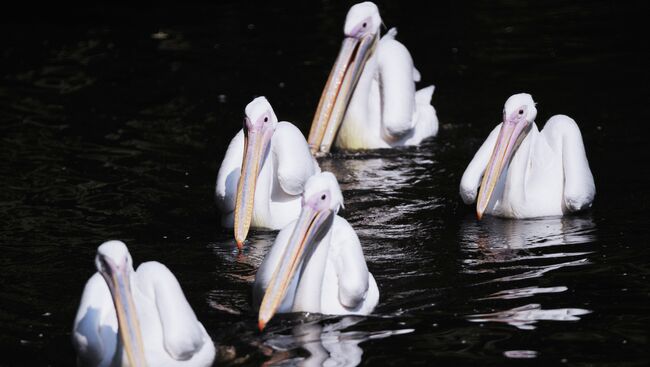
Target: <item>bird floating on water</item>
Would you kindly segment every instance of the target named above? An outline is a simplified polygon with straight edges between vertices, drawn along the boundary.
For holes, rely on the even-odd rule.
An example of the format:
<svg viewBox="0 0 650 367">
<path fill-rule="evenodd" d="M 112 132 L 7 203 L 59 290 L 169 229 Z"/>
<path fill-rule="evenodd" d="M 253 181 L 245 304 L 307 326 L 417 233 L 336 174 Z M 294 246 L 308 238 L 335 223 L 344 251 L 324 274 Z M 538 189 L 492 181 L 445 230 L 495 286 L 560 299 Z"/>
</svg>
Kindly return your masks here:
<svg viewBox="0 0 650 367">
<path fill-rule="evenodd" d="M 298 217 L 300 210 L 300 200 L 304 185 L 309 177 L 320 171 L 318 164 L 311 154 L 306 141 L 299 129 L 289 122 L 279 122 L 269 102 L 263 97 L 258 97 L 246 106 L 243 129 L 238 132 L 229 145 L 218 174 L 216 186 L 216 203 L 222 214 L 222 226 L 234 228 L 236 244 L 241 249 L 251 226 L 276 230 L 281 228 Z"/>
<path fill-rule="evenodd" d="M 539 131 L 535 121 L 537 113 L 536 105 L 530 94 L 522 93 L 513 95 L 506 101 L 503 113 L 503 122 L 495 127 L 475 155 L 463 174 L 460 185 L 460 194 L 465 204 L 477 203 L 477 215 L 479 219 L 485 214 L 513 218 L 526 218 L 561 215 L 582 210 L 591 207 L 595 194 L 595 184 L 588 162 L 580 130 L 574 120 L 564 115 L 555 115 L 549 119 L 543 129 Z"/>
<path fill-rule="evenodd" d="M 198 320 L 186 299 L 177 280 L 167 267 L 155 261 L 142 263 L 134 272 L 132 259 L 125 244 L 119 241 L 108 241 L 98 247 L 95 262 L 98 271 L 86 283 L 75 320 L 72 335 L 73 344 L 78 354 L 78 364 L 84 366 L 211 366 L 215 356 L 215 347 L 204 327 Z"/>
<path fill-rule="evenodd" d="M 329 171 L 313 175 L 306 183 L 302 201 L 302 208 L 299 218 L 288 225 L 279 232 L 274 244 L 263 261 L 256 274 L 253 291 L 253 304 L 259 311 L 258 326 L 262 330 L 275 313 L 306 312 L 336 315 L 355 314 L 364 315 L 370 313 L 378 303 L 379 292 L 375 279 L 368 270 L 359 240 L 354 230 L 346 220 L 337 215 L 339 208 L 343 207 L 343 198 L 336 178 Z"/>
<path fill-rule="evenodd" d="M 415 69 L 411 55 L 404 45 L 394 39 L 397 32 L 393 27 L 380 39 L 380 27 L 382 23 L 377 6 L 371 2 L 364 2 L 351 7 L 347 15 L 344 27 L 345 37 L 340 51 L 326 84 L 318 105 L 308 138 L 310 148 L 314 154 L 329 152 L 333 143 L 339 148 L 351 150 L 385 148 L 418 144 L 425 138 L 437 135 L 438 121 L 435 110 L 430 102 L 434 89 L 433 85 L 416 91 L 414 83 L 420 80 L 420 73 Z"/>
</svg>

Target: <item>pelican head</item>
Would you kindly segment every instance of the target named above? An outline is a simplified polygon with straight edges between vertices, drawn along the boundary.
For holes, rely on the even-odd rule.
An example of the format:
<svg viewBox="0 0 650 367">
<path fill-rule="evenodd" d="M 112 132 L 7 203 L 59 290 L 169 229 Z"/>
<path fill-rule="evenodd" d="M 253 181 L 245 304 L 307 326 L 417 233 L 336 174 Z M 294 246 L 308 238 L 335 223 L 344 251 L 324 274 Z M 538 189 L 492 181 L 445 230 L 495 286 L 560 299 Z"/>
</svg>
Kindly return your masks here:
<svg viewBox="0 0 650 367">
<path fill-rule="evenodd" d="M 347 15 L 344 28 L 345 37 L 338 56 L 329 76 L 319 102 L 312 124 L 309 135 L 308 142 L 311 150 L 314 154 L 318 152 L 327 153 L 330 149 L 344 116 L 350 99 L 365 65 L 372 53 L 378 40 L 380 27 L 382 23 L 377 6 L 371 2 L 364 2 L 351 7 Z"/>
<path fill-rule="evenodd" d="M 515 152 L 529 131 L 536 117 L 537 113 L 536 107 L 531 95 L 526 93 L 521 93 L 510 96 L 504 105 L 502 126 L 499 133 L 496 143 L 482 180 L 477 202 L 477 216 L 480 221 L 484 212 L 490 201 L 491 196 L 498 181 L 502 173 L 509 163 Z"/>
<path fill-rule="evenodd" d="M 137 313 L 131 289 L 131 277 L 134 272 L 132 258 L 125 244 L 120 241 L 108 241 L 98 247 L 95 262 L 97 270 L 104 278 L 111 293 L 118 321 L 118 331 L 130 366 L 146 366 L 144 348 Z"/>
<path fill-rule="evenodd" d="M 358 38 L 362 37 L 366 34 L 370 34 L 377 35 L 379 32 L 380 26 L 382 22 L 377 6 L 373 3 L 368 1 L 368 2 L 359 3 L 351 7 L 346 17 L 344 28 L 344 34 L 348 37 L 353 37 Z"/>
<path fill-rule="evenodd" d="M 241 168 L 241 173 L 237 188 L 234 222 L 234 230 L 235 238 L 238 248 L 241 249 L 248 233 L 252 218 L 256 184 L 258 176 L 268 154 L 272 137 L 278 123 L 277 118 L 271 106 L 265 97 L 258 97 L 246 106 L 243 127 L 245 139 L 243 160 Z"/>
<path fill-rule="evenodd" d="M 259 310 L 258 325 L 261 331 L 275 313 L 282 302 L 294 277 L 309 259 L 316 247 L 330 230 L 335 216 L 338 211 L 343 205 L 343 197 L 337 181 L 333 174 L 329 172 L 322 172 L 310 177 L 306 183 L 302 201 L 302 208 L 301 213 L 295 224 L 286 249 L 277 267 L 274 271 L 263 298 Z"/>
</svg>

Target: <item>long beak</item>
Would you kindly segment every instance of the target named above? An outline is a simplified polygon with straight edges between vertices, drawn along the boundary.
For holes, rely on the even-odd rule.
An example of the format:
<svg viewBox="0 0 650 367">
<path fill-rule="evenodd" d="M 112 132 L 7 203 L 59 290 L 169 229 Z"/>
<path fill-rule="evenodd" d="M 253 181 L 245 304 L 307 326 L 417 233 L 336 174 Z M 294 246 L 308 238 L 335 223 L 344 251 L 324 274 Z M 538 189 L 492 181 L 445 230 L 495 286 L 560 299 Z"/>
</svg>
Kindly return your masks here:
<svg viewBox="0 0 650 367">
<path fill-rule="evenodd" d="M 345 38 L 338 56 L 329 76 L 319 102 L 309 134 L 308 141 L 312 154 L 329 152 L 332 144 L 345 114 L 349 101 L 358 81 L 365 64 L 374 50 L 378 37 L 374 35 L 368 35 L 360 39 L 351 37 Z"/>
<path fill-rule="evenodd" d="M 260 170 L 270 144 L 273 132 L 272 128 L 266 127 L 261 130 L 251 129 L 246 131 L 245 138 L 244 154 L 241 169 L 241 173 L 237 188 L 234 225 L 234 233 L 237 246 L 241 250 L 249 230 L 252 218 L 256 184 Z"/>
<path fill-rule="evenodd" d="M 147 366 L 144 351 L 144 346 L 136 309 L 133 298 L 130 285 L 130 278 L 126 269 L 117 269 L 112 266 L 110 274 L 102 272 L 111 292 L 118 320 L 118 328 L 120 337 L 129 362 L 129 366 Z"/>
<path fill-rule="evenodd" d="M 504 119 L 497 141 L 486 170 L 483 176 L 477 202 L 477 216 L 480 221 L 490 201 L 490 199 L 497 183 L 504 169 L 508 166 L 513 155 L 519 145 L 529 130 L 530 125 L 523 122 L 517 122 L 513 119 Z"/>
<path fill-rule="evenodd" d="M 274 271 L 263 298 L 259 309 L 258 322 L 259 329 L 263 330 L 269 320 L 273 317 L 284 298 L 295 274 L 302 265 L 311 255 L 316 245 L 323 237 L 331 227 L 334 217 L 334 212 L 330 210 L 317 211 L 309 206 L 305 205 L 302 210 L 284 253 L 277 267 Z"/>
</svg>

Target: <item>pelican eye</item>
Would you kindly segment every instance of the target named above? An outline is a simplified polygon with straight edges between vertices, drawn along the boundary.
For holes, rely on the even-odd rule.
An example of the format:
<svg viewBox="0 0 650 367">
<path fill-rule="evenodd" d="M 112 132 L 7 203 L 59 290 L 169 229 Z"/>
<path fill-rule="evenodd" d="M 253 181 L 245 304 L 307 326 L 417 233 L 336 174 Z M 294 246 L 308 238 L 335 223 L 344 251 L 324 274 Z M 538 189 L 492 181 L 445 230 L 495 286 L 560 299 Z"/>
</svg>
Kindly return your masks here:
<svg viewBox="0 0 650 367">
<path fill-rule="evenodd" d="M 326 199 L 326 195 L 324 193 L 321 197 L 321 200 L 325 200 Z"/>
<path fill-rule="evenodd" d="M 267 122 L 268 121 L 268 117 L 265 117 L 264 120 L 264 122 Z"/>
<path fill-rule="evenodd" d="M 362 25 L 363 28 L 366 28 L 367 24 L 365 21 Z"/>
<path fill-rule="evenodd" d="M 522 110 L 524 109 L 521 109 L 518 111 L 519 115 L 522 115 L 524 111 Z"/>
</svg>

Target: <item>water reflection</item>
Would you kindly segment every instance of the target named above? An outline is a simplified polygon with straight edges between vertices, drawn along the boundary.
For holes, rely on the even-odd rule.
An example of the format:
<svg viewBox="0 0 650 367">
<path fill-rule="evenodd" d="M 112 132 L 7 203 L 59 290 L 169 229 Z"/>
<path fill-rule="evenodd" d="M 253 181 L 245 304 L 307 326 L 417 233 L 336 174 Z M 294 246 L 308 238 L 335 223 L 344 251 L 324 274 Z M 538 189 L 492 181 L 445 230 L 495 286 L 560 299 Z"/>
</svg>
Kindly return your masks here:
<svg viewBox="0 0 650 367">
<path fill-rule="evenodd" d="M 544 295 L 567 292 L 570 288 L 564 284 L 553 284 L 543 287 L 539 286 L 540 282 L 546 285 L 557 278 L 540 280 L 548 273 L 565 268 L 589 264 L 590 249 L 586 246 L 596 240 L 595 225 L 591 217 L 557 217 L 527 220 L 509 220 L 490 218 L 480 222 L 470 217 L 461 224 L 461 244 L 465 257 L 463 261 L 463 272 L 481 279 L 471 283 L 478 291 L 475 301 L 482 307 L 497 305 L 497 311 L 483 312 L 467 316 L 468 320 L 476 322 L 503 322 L 521 329 L 535 329 L 534 323 L 541 320 L 570 321 L 580 320 L 578 316 L 586 314 L 592 311 L 577 307 L 543 308 L 541 303 L 528 303 L 512 307 L 512 303 L 520 299 L 541 298 L 548 300 Z M 498 311 L 500 303 L 507 303 L 508 307 Z M 504 285 L 510 288 L 503 289 Z"/>
<path fill-rule="evenodd" d="M 327 321 L 315 321 L 303 323 L 295 326 L 291 329 L 291 335 L 275 335 L 264 343 L 276 351 L 273 357 L 265 365 L 272 365 L 305 366 L 309 367 L 324 366 L 332 366 L 351 367 L 359 365 L 362 359 L 363 351 L 359 344 L 367 340 L 385 338 L 390 336 L 411 333 L 415 329 L 403 329 L 372 332 L 364 331 L 345 330 L 354 326 L 364 320 L 364 317 L 352 316 L 346 316 L 333 323 L 327 323 Z"/>
<path fill-rule="evenodd" d="M 208 293 L 208 303 L 212 308 L 236 315 L 245 314 L 252 311 L 250 304 L 250 291 L 258 268 L 267 252 L 274 243 L 277 232 L 264 230 L 253 230 L 241 253 L 237 248 L 231 230 L 224 230 L 217 242 L 210 243 L 208 246 L 214 254 L 214 266 L 213 277 L 215 281 L 215 287 Z"/>
<path fill-rule="evenodd" d="M 436 158 L 435 140 L 428 140 L 423 147 L 360 152 L 338 152 L 329 157 L 319 160 L 322 169 L 333 172 L 337 177 L 342 188 L 345 201 L 345 209 L 341 214 L 353 227 L 360 239 L 366 261 L 380 288 L 380 300 L 376 313 L 402 314 L 413 309 L 430 306 L 432 295 L 438 293 L 437 288 L 432 285 L 432 279 L 439 279 L 436 275 L 439 270 L 434 253 L 439 249 L 434 244 L 441 232 L 446 197 L 440 195 L 446 174 Z"/>
<path fill-rule="evenodd" d="M 441 199 L 432 192 L 431 187 L 438 169 L 430 149 L 425 148 L 421 150 L 409 149 L 398 149 L 375 152 L 351 153 L 339 153 L 319 161 L 321 169 L 334 173 L 339 181 L 345 200 L 345 210 L 342 215 L 352 224 L 362 241 L 367 261 L 384 263 L 388 265 L 398 259 L 406 259 L 410 258 L 409 249 L 397 245 L 397 241 L 408 240 L 414 242 L 424 242 L 432 223 L 431 218 L 422 214 L 434 208 L 442 205 Z"/>
<path fill-rule="evenodd" d="M 375 189 L 388 192 L 394 192 L 408 184 L 413 184 L 430 178 L 432 174 L 430 169 L 433 163 L 431 153 L 427 151 L 418 151 L 410 149 L 401 149 L 397 151 L 389 151 L 354 153 L 339 153 L 328 158 L 321 159 L 319 163 L 322 169 L 333 172 L 343 182 L 350 185 L 341 189 Z"/>
<path fill-rule="evenodd" d="M 530 330 L 535 329 L 534 324 L 538 321 L 546 320 L 547 321 L 576 321 L 581 319 L 576 316 L 587 314 L 592 311 L 579 308 L 568 308 L 550 309 L 546 310 L 542 309 L 540 304 L 529 304 L 527 305 L 506 310 L 485 314 L 478 314 L 469 316 L 469 320 L 475 322 L 503 322 L 523 330 Z"/>
</svg>

